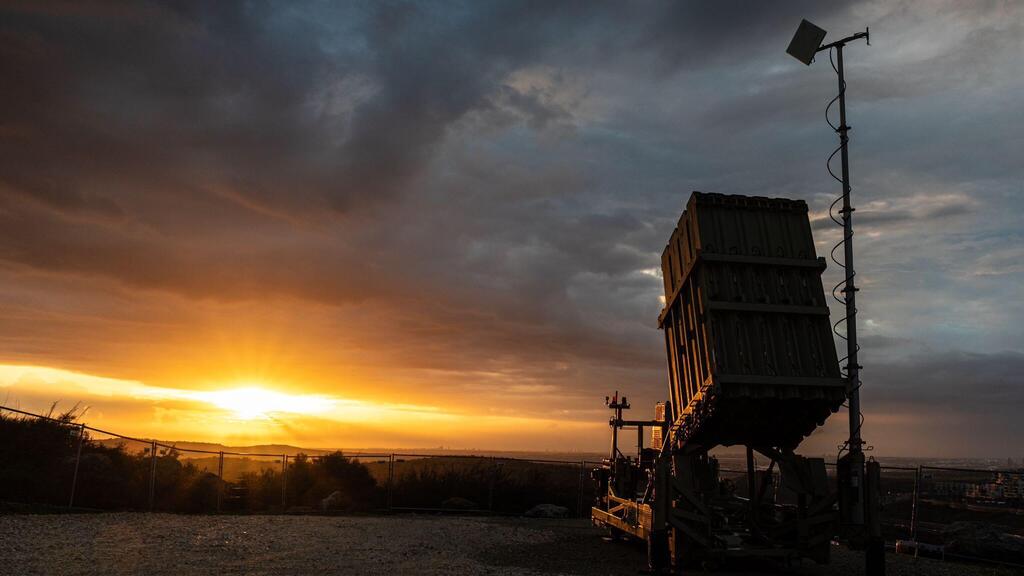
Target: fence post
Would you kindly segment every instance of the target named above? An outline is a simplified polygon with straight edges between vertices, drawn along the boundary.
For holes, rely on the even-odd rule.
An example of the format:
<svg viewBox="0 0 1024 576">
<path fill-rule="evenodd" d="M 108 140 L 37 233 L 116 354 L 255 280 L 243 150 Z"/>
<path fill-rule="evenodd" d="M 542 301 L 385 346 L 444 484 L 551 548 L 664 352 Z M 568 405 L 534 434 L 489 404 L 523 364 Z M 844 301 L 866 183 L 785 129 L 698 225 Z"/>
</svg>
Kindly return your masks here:
<svg viewBox="0 0 1024 576">
<path fill-rule="evenodd" d="M 577 515 L 579 518 L 583 518 L 583 493 L 585 469 L 585 461 L 581 459 L 580 464 L 579 477 L 577 507 Z"/>
<path fill-rule="evenodd" d="M 911 516 L 911 524 L 910 529 L 912 541 L 916 541 L 918 529 L 919 504 L 922 474 L 922 469 L 920 464 L 915 473 L 915 477 L 913 489 Z"/>
<path fill-rule="evenodd" d="M 389 459 L 386 499 L 386 508 L 391 511 L 393 504 L 393 483 L 394 473 L 395 457 L 394 453 L 391 453 Z"/>
<path fill-rule="evenodd" d="M 154 439 L 151 443 L 151 464 L 149 492 L 149 510 L 153 512 L 155 501 L 155 483 L 157 459 L 157 444 Z"/>
<path fill-rule="evenodd" d="M 218 468 L 218 486 L 216 496 L 216 512 L 220 513 L 222 509 L 222 498 L 225 484 L 223 476 L 224 464 L 224 451 L 219 451 Z"/>
<path fill-rule="evenodd" d="M 73 508 L 76 489 L 77 479 L 85 432 L 85 424 L 81 423 L 78 428 L 79 434 L 73 474 L 70 492 L 68 507 L 69 509 Z"/>
<path fill-rule="evenodd" d="M 495 483 L 497 475 L 497 463 L 493 457 L 491 457 L 493 468 L 488 488 L 488 510 L 493 512 L 493 500 Z"/>
<path fill-rule="evenodd" d="M 282 513 L 286 508 L 287 466 L 288 456 L 287 454 L 282 454 L 282 493 L 281 497 Z"/>
</svg>

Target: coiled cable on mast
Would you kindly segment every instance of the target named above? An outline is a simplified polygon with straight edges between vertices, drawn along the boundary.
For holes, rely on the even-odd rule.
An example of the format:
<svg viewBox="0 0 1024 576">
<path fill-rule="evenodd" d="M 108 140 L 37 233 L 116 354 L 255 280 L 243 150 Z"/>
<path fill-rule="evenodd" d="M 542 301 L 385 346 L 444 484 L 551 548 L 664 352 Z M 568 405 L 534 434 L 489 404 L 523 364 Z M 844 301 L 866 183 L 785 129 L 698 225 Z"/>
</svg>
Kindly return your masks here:
<svg viewBox="0 0 1024 576">
<path fill-rule="evenodd" d="M 826 161 L 826 168 L 831 177 L 843 185 L 843 192 L 830 204 L 828 213 L 831 220 L 843 229 L 843 236 L 832 248 L 830 252 L 830 259 L 843 270 L 842 280 L 832 287 L 831 294 L 835 301 L 844 305 L 844 316 L 833 323 L 832 328 L 833 333 L 844 341 L 848 341 L 847 336 L 839 330 L 840 325 L 849 322 L 851 316 L 857 313 L 856 307 L 851 313 L 846 311 L 847 300 L 845 295 L 848 283 L 855 277 L 856 271 L 847 279 L 845 262 L 840 262 L 836 255 L 836 251 L 845 246 L 847 242 L 852 242 L 853 233 L 852 229 L 847 233 L 843 221 L 836 217 L 836 205 L 842 202 L 847 193 L 847 183 L 840 177 L 835 174 L 831 167 L 831 161 L 844 147 L 842 130 L 847 130 L 846 126 L 838 126 L 832 123 L 829 114 L 832 107 L 837 101 L 845 95 L 846 83 L 844 78 L 837 94 L 828 104 L 825 109 L 825 120 L 833 130 L 841 135 L 840 145 L 829 155 Z M 849 372 L 848 367 L 849 353 L 839 360 L 841 376 L 849 381 Z M 838 76 L 839 72 L 833 56 L 835 48 L 831 48 L 829 52 L 830 64 Z M 858 437 L 864 422 L 864 415 L 862 411 L 858 414 L 857 427 Z M 849 439 L 839 448 L 839 457 L 844 451 L 849 449 Z M 860 379 L 848 393 L 848 396 L 860 388 L 861 384 Z M 849 216 L 843 208 L 837 212 L 842 215 L 844 219 Z M 843 406 L 849 409 L 849 404 L 844 402 Z M 858 343 L 856 350 L 861 350 Z"/>
</svg>

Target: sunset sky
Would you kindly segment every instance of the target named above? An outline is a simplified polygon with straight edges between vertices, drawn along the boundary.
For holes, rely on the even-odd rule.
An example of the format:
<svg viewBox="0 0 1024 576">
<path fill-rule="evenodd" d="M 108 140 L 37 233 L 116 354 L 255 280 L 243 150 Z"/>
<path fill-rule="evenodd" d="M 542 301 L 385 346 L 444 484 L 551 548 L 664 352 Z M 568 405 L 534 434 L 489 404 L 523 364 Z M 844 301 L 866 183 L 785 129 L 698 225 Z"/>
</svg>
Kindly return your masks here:
<svg viewBox="0 0 1024 576">
<path fill-rule="evenodd" d="M 824 212 L 839 188 L 824 169 L 836 139 L 823 114 L 837 87 L 826 57 L 807 68 L 783 52 L 802 17 L 828 30 L 827 42 L 871 26 L 871 44 L 846 49 L 863 354 L 865 437 L 878 454 L 1024 457 L 1024 228 L 1024 4 L 1012 2 L 471 2 L 206 2 L 4 2 L 0 21 L 0 404 L 38 411 L 54 403 L 88 406 L 85 422 L 137 436 L 230 443 L 282 442 L 313 447 L 449 447 L 506 449 L 595 450 L 607 446 L 605 395 L 619 389 L 631 397 L 635 417 L 647 417 L 667 392 L 664 344 L 655 322 L 661 305 L 660 254 L 691 190 L 803 198 L 811 205 L 820 256 L 838 239 Z M 806 442 L 807 452 L 834 452 L 846 423 L 844 412 Z"/>
</svg>

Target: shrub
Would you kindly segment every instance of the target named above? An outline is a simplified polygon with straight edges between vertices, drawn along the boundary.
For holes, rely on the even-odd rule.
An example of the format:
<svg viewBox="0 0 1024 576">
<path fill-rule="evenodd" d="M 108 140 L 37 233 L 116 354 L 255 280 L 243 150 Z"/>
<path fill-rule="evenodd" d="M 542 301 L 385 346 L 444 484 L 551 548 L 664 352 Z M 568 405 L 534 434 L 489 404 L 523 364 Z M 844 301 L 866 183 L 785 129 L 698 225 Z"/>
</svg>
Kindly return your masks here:
<svg viewBox="0 0 1024 576">
<path fill-rule="evenodd" d="M 109 447 L 93 440 L 87 435 L 79 439 L 82 428 L 76 423 L 79 413 L 75 409 L 47 419 L 0 414 L 0 500 L 50 506 L 67 506 L 80 442 L 81 448 L 75 492 L 75 505 L 79 507 L 115 510 L 148 509 L 153 457 L 149 448 L 137 453 L 128 452 L 123 445 Z M 268 469 L 244 474 L 240 482 L 231 484 L 181 458 L 176 449 L 157 447 L 153 508 L 163 511 L 196 513 L 216 511 L 218 494 L 222 489 L 223 509 L 242 511 L 266 511 L 280 509 L 283 479 L 278 471 Z M 313 459 L 301 454 L 292 460 L 287 470 L 286 485 L 288 503 L 318 508 L 321 500 L 334 492 L 341 492 L 336 509 L 351 511 L 369 510 L 382 504 L 381 493 L 366 466 L 337 452 Z"/>
</svg>

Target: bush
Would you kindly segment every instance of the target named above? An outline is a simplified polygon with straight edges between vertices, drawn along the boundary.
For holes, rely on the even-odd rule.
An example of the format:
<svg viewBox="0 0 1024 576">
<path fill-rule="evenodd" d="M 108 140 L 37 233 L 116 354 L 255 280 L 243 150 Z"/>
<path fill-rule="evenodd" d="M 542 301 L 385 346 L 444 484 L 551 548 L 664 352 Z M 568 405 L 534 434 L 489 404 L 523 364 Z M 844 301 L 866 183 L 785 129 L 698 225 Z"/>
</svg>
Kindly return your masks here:
<svg viewBox="0 0 1024 576">
<path fill-rule="evenodd" d="M 67 506 L 80 442 L 81 446 L 74 502 L 76 507 L 112 510 L 143 510 L 149 507 L 150 481 L 153 462 L 149 448 L 137 453 L 129 453 L 123 445 L 111 447 L 92 440 L 76 422 L 79 414 L 73 409 L 49 419 L 0 414 L 0 500 L 43 506 Z M 279 472 L 267 469 L 244 475 L 239 483 L 229 483 L 181 458 L 174 448 L 157 448 L 153 508 L 163 511 L 196 513 L 216 511 L 219 492 L 224 501 L 221 509 L 241 511 L 268 511 L 281 509 L 282 479 Z M 320 501 L 335 492 L 340 492 L 335 509 L 347 511 L 366 511 L 383 504 L 382 494 L 366 466 L 337 452 L 312 459 L 300 453 L 288 466 L 285 489 L 288 504 L 320 509 Z"/>
<path fill-rule="evenodd" d="M 285 489 L 289 505 L 309 507 L 319 509 L 323 500 L 335 492 L 340 492 L 339 497 L 335 499 L 332 509 L 348 511 L 368 511 L 383 504 L 382 494 L 366 466 L 345 456 L 340 451 L 322 456 L 311 458 L 304 454 L 298 454 L 288 465 Z M 281 486 L 279 475 L 268 470 L 257 473 L 250 473 L 243 476 L 242 482 L 248 486 L 250 494 L 249 501 L 254 508 L 263 510 L 275 508 L 280 502 Z"/>
</svg>

